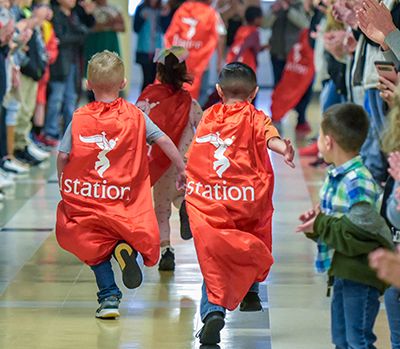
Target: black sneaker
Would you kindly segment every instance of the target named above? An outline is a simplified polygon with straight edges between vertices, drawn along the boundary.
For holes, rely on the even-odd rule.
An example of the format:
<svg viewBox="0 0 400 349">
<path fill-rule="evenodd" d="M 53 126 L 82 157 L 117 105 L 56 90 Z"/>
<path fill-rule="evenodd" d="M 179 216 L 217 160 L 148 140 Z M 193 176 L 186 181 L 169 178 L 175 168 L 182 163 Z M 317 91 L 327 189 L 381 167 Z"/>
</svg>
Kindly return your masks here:
<svg viewBox="0 0 400 349">
<path fill-rule="evenodd" d="M 255 292 L 248 292 L 240 304 L 240 306 L 239 310 L 245 312 L 261 311 L 262 310 L 262 306 L 261 301 L 257 293 Z"/>
<path fill-rule="evenodd" d="M 32 166 L 35 166 L 41 163 L 42 161 L 33 156 L 28 152 L 27 148 L 26 146 L 24 150 L 16 150 L 14 151 L 14 155 L 20 162 L 28 164 Z"/>
<path fill-rule="evenodd" d="M 133 289 L 138 287 L 142 282 L 143 277 L 142 272 L 138 264 L 136 259 L 137 255 L 137 251 L 132 248 L 131 246 L 126 243 L 119 243 L 116 247 L 114 251 L 114 256 L 119 264 L 122 271 L 122 277 L 124 285 L 129 289 Z"/>
<path fill-rule="evenodd" d="M 174 261 L 175 259 L 173 251 L 173 248 L 169 246 L 162 252 L 161 257 L 159 264 L 158 270 L 165 271 L 174 271 L 175 267 L 175 263 Z"/>
<path fill-rule="evenodd" d="M 224 327 L 225 323 L 223 313 L 216 311 L 217 312 L 212 312 L 208 314 L 204 321 L 204 325 L 200 331 L 196 335 L 199 339 L 201 344 L 210 345 L 214 345 L 220 342 L 220 330 Z"/>
<path fill-rule="evenodd" d="M 97 309 L 96 314 L 96 318 L 115 318 L 120 316 L 119 309 L 120 300 L 118 297 L 114 296 L 109 296 L 102 301 L 99 308 Z"/>
<path fill-rule="evenodd" d="M 180 220 L 180 230 L 181 238 L 184 240 L 188 240 L 192 238 L 192 233 L 190 228 L 189 219 L 186 208 L 186 202 L 184 199 L 179 210 Z"/>
</svg>

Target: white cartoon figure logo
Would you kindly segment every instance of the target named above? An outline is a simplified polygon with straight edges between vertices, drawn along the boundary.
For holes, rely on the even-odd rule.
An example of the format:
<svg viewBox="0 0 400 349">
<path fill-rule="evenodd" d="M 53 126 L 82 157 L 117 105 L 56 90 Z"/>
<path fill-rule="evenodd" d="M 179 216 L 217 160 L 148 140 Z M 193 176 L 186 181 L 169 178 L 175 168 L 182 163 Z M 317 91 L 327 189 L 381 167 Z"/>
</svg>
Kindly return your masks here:
<svg viewBox="0 0 400 349">
<path fill-rule="evenodd" d="M 210 143 L 218 149 L 214 152 L 214 156 L 217 160 L 213 164 L 213 168 L 221 179 L 224 171 L 231 166 L 228 158 L 224 154 L 227 149 L 233 142 L 235 135 L 231 138 L 227 138 L 225 141 L 220 138 L 220 134 L 218 131 L 215 135 L 211 133 L 207 135 L 200 137 L 196 137 L 196 143 Z M 220 166 L 218 170 L 215 169 Z"/>
<path fill-rule="evenodd" d="M 148 115 L 152 111 L 150 110 L 156 106 L 156 105 L 160 104 L 160 102 L 150 103 L 148 98 L 147 97 L 145 101 L 138 101 L 135 105 L 145 113 Z"/>
<path fill-rule="evenodd" d="M 194 18 L 190 18 L 182 17 L 181 19 L 183 23 L 188 24 L 190 27 L 187 33 L 187 40 L 191 40 L 196 33 L 196 26 L 197 26 L 199 21 L 198 20 Z"/>
<path fill-rule="evenodd" d="M 104 173 L 110 166 L 110 161 L 105 155 L 114 148 L 118 139 L 113 140 L 109 140 L 105 137 L 106 133 L 102 131 L 102 134 L 93 136 L 83 137 L 79 135 L 80 140 L 85 143 L 96 143 L 101 150 L 98 155 L 99 161 L 96 161 L 95 168 L 102 179 Z"/>
<path fill-rule="evenodd" d="M 294 63 L 298 63 L 301 59 L 302 57 L 301 52 L 302 48 L 302 44 L 298 43 L 297 43 L 293 46 L 294 52 L 294 59 L 293 57 Z"/>
</svg>

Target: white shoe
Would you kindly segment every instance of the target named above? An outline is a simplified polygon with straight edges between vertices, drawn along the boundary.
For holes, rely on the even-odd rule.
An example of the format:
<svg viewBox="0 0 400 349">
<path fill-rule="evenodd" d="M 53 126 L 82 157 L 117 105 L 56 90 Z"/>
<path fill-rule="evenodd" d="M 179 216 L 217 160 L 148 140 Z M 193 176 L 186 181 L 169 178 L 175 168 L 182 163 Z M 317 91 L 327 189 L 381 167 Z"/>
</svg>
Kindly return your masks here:
<svg viewBox="0 0 400 349">
<path fill-rule="evenodd" d="M 28 173 L 29 171 L 29 167 L 21 165 L 15 161 L 11 159 L 8 159 L 3 162 L 3 167 L 9 170 L 17 172 L 15 173 L 17 174 L 21 174 Z"/>
<path fill-rule="evenodd" d="M 15 184 L 14 180 L 7 178 L 9 177 L 3 176 L 0 172 L 0 188 L 3 187 L 11 186 Z"/>
<path fill-rule="evenodd" d="M 4 170 L 1 167 L 0 170 L 0 176 L 1 176 L 7 179 L 7 180 L 11 180 L 14 181 L 16 176 L 16 174 L 12 172 L 8 172 Z"/>
<path fill-rule="evenodd" d="M 52 154 L 41 149 L 35 144 L 32 141 L 32 143 L 28 145 L 27 149 L 28 153 L 40 161 L 42 161 L 48 159 L 50 156 Z"/>
<path fill-rule="evenodd" d="M 3 200 L 4 198 L 4 194 L 0 192 L 0 200 Z"/>
</svg>

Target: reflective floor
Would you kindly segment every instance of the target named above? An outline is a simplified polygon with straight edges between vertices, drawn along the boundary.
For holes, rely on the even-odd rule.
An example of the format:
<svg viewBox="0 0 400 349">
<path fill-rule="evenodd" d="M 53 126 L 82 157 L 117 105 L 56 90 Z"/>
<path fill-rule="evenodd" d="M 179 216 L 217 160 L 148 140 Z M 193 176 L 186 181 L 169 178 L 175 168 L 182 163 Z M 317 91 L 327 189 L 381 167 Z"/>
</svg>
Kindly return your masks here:
<svg viewBox="0 0 400 349">
<path fill-rule="evenodd" d="M 174 210 L 172 218 L 172 242 L 176 256 L 176 272 L 158 272 L 157 267 L 144 269 L 144 283 L 136 290 L 128 290 L 124 288 L 118 266 L 113 264 L 117 280 L 124 294 L 120 309 L 121 317 L 116 320 L 100 320 L 95 318 L 97 288 L 92 271 L 75 257 L 58 246 L 53 232 L 56 206 L 60 198 L 56 179 L 54 154 L 50 159 L 24 177 L 18 178 L 16 185 L 6 190 L 6 200 L 0 203 L 0 329 L 0 349 L 38 348 L 42 349 L 65 348 L 107 348 L 180 349 L 199 348 L 199 342 L 194 335 L 202 327 L 198 310 L 202 280 L 192 241 L 182 241 L 179 236 L 178 212 Z M 260 292 L 264 310 L 256 313 L 227 312 L 226 327 L 222 330 L 219 348 L 258 349 L 319 349 L 332 348 L 330 340 L 330 299 L 326 297 L 326 277 L 315 274 L 313 268 L 315 246 L 302 235 L 294 232 L 299 214 L 317 202 L 318 191 L 326 171 L 307 166 L 312 159 L 296 159 L 296 169 L 290 169 L 279 156 L 272 154 L 276 178 L 274 201 L 275 211 L 273 226 L 273 252 L 275 263 L 267 280 L 261 285 Z M 383 308 L 376 323 L 377 348 L 390 348 L 386 316 Z M 298 146 L 304 144 L 304 139 L 295 138 L 294 131 L 295 121 L 292 115 L 283 122 L 282 133 L 293 140 Z M 318 128 L 318 106 L 315 100 L 308 111 L 314 130 Z M 269 91 L 261 91 L 258 101 L 260 108 L 268 108 L 261 102 L 269 100 Z"/>
</svg>

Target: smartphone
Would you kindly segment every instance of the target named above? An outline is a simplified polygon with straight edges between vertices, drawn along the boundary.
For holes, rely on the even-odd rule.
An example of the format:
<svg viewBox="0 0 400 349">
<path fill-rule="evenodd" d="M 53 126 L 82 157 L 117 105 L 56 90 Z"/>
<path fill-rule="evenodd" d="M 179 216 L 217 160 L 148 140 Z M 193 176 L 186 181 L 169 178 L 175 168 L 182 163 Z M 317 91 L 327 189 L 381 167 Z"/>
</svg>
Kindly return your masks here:
<svg viewBox="0 0 400 349">
<path fill-rule="evenodd" d="M 398 83 L 398 78 L 397 71 L 396 67 L 394 63 L 389 61 L 375 61 L 374 63 L 379 75 L 383 77 L 396 84 Z"/>
</svg>

